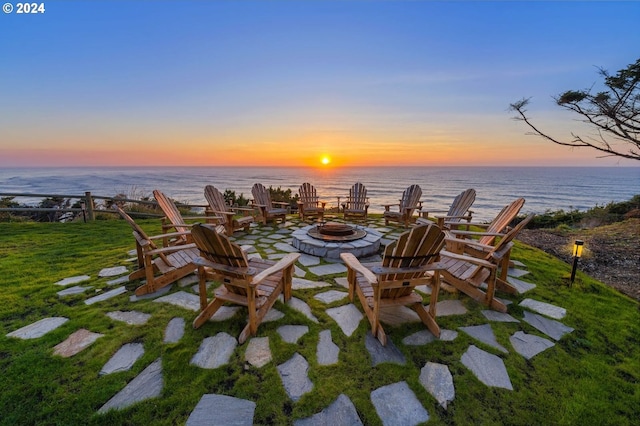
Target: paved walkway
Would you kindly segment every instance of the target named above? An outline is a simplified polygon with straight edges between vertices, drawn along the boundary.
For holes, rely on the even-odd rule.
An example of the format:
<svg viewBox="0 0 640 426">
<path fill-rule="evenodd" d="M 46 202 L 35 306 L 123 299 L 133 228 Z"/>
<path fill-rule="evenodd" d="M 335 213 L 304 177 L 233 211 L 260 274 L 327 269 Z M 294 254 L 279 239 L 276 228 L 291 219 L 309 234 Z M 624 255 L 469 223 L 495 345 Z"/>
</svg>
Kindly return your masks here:
<svg viewBox="0 0 640 426">
<path fill-rule="evenodd" d="M 559 322 L 567 314 L 563 308 L 528 298 L 519 303 L 524 312 L 521 318 L 488 310 L 482 312 L 487 321 L 483 324 L 469 324 L 456 330 L 442 330 L 440 341 L 452 341 L 463 332 L 477 342 L 460 355 L 460 360 L 485 386 L 514 390 L 501 356 L 521 356 L 529 359 L 554 346 L 554 341 L 574 330 Z M 315 289 L 313 299 L 334 306 L 325 310 L 346 336 L 351 336 L 365 318 L 362 312 L 347 299 L 346 267 L 338 262 L 322 265 L 319 258 L 305 254 L 301 256 L 296 267 L 293 286 L 294 296 L 288 303 L 291 308 L 301 313 L 311 322 L 319 322 L 306 300 L 297 297 L 296 290 Z M 204 337 L 190 363 L 204 369 L 215 369 L 227 364 L 235 352 L 244 352 L 245 361 L 257 368 L 262 368 L 272 361 L 268 337 L 258 335 L 239 347 L 236 338 L 223 331 L 214 336 Z M 371 401 L 384 425 L 411 425 L 427 421 L 430 415 L 406 383 L 402 381 L 380 387 L 371 393 Z M 189 416 L 187 425 L 219 424 L 252 425 L 256 403 L 227 395 L 205 394 Z M 169 303 L 185 309 L 185 316 L 171 319 L 165 330 L 164 342 L 171 345 L 180 342 L 185 328 L 199 309 L 197 278 L 193 274 L 154 294 L 145 296 L 159 303 Z M 237 233 L 232 237 L 252 256 L 259 256 L 256 247 L 270 259 L 278 259 L 288 252 L 297 251 L 291 244 L 291 233 L 307 225 L 293 220 L 275 228 L 254 226 L 249 234 Z M 158 358 L 101 407 L 98 413 L 122 409 L 160 396 L 164 385 L 162 359 Z M 302 355 L 295 353 L 289 360 L 277 366 L 283 388 L 294 403 L 315 387 L 307 372 L 312 367 Z M 455 399 L 455 389 L 452 375 L 447 365 L 427 362 L 420 371 L 419 381 L 444 409 Z M 340 395 L 332 404 L 313 416 L 295 421 L 295 425 L 362 424 L 354 405 L 347 395 Z M 86 271 L 101 277 L 110 277 L 106 291 L 85 299 L 87 305 L 102 302 L 126 293 L 127 267 L 116 266 L 98 271 Z M 129 370 L 144 355 L 144 344 L 130 343 L 122 346 L 97 374 L 102 376 Z M 80 328 L 53 349 L 55 354 L 64 357 L 72 357 L 105 336 Z M 372 364 L 387 363 L 405 364 L 407 360 L 391 339 L 385 348 L 371 335 L 367 333 L 364 346 L 371 356 Z M 106 314 L 113 320 L 124 325 L 143 324 L 151 319 L 151 315 L 135 311 L 136 297 L 130 294 L 128 299 L 122 298 L 122 309 Z M 8 336 L 24 339 L 38 338 L 64 324 L 68 318 L 46 318 L 12 332 Z M 331 330 L 321 330 L 317 350 L 317 364 L 325 366 L 337 364 L 341 350 L 333 343 Z M 540 333 L 534 334 L 517 331 L 509 338 L 510 348 L 497 341 L 491 326 L 493 322 L 525 322 Z M 53 284 L 65 287 L 58 292 L 59 297 L 86 293 L 93 288 L 82 284 L 91 280 L 90 274 L 67 278 Z M 421 321 L 414 312 L 407 308 L 394 308 L 383 312 L 382 322 L 392 325 Z M 293 344 L 310 331 L 308 325 L 281 325 L 276 331 L 284 341 Z M 437 316 L 465 315 L 467 311 L 459 299 L 438 302 Z M 525 264 L 509 270 L 510 280 L 522 294 L 536 285 L 522 280 L 527 274 Z M 369 222 L 369 226 L 383 235 L 382 244 L 388 244 L 404 231 L 383 226 L 383 220 Z M 404 338 L 403 345 L 427 345 L 438 339 L 425 329 Z M 238 311 L 239 307 L 222 307 L 211 320 L 224 321 L 231 319 Z M 326 281 L 312 281 L 304 278 L 308 270 L 319 277 L 340 274 L 344 276 Z M 264 321 L 280 320 L 286 315 L 274 307 Z M 427 295 L 431 289 L 422 286 L 420 290 Z M 380 260 L 377 255 L 366 261 Z"/>
</svg>

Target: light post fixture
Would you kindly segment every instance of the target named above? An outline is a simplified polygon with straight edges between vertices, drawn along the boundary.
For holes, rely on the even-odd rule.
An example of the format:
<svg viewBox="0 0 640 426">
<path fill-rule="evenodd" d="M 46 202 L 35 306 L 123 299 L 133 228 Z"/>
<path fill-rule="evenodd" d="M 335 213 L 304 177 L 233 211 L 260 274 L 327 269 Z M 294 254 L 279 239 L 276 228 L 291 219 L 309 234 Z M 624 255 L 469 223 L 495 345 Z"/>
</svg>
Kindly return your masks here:
<svg viewBox="0 0 640 426">
<path fill-rule="evenodd" d="M 575 279 L 576 272 L 578 260 L 582 256 L 582 252 L 584 244 L 585 243 L 581 240 L 577 240 L 574 242 L 573 251 L 573 263 L 570 282 L 570 286 L 572 285 Z"/>
</svg>

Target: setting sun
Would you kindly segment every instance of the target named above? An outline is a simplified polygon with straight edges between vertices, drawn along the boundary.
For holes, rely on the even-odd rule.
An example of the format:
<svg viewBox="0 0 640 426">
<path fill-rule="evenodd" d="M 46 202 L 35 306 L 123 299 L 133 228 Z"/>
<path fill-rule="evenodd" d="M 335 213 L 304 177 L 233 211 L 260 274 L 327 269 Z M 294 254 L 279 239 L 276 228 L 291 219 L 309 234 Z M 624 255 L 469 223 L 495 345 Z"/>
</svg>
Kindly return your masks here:
<svg viewBox="0 0 640 426">
<path fill-rule="evenodd" d="M 328 165 L 331 161 L 331 160 L 328 156 L 324 156 L 323 158 L 322 156 L 321 163 L 324 165 Z"/>
</svg>

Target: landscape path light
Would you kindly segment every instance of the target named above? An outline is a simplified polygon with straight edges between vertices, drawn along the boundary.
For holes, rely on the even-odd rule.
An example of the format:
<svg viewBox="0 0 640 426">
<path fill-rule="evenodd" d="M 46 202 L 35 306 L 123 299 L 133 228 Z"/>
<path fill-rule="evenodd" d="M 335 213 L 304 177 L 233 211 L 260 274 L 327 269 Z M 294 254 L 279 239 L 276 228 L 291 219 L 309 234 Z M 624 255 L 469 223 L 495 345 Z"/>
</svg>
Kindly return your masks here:
<svg viewBox="0 0 640 426">
<path fill-rule="evenodd" d="M 573 263 L 570 282 L 570 286 L 572 285 L 575 279 L 576 272 L 578 260 L 582 256 L 582 252 L 584 244 L 585 243 L 581 240 L 577 240 L 574 242 L 573 251 Z"/>
</svg>

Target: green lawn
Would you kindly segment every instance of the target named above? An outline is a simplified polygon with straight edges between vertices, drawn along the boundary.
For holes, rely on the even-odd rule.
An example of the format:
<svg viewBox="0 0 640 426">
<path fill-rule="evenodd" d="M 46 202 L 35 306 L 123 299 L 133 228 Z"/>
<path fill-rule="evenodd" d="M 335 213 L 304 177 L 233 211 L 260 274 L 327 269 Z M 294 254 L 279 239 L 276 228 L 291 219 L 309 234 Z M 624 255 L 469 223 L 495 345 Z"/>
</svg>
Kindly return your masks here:
<svg viewBox="0 0 640 426">
<path fill-rule="evenodd" d="M 96 424 L 176 425 L 184 423 L 204 393 L 218 393 L 256 401 L 255 424 L 290 424 L 296 419 L 308 417 L 324 409 L 343 392 L 351 399 L 365 425 L 381 424 L 370 398 L 371 392 L 381 386 L 405 380 L 431 416 L 429 424 L 546 424 L 613 425 L 638 424 L 640 417 L 640 310 L 637 302 L 580 273 L 572 288 L 566 287 L 570 266 L 536 249 L 518 243 L 511 257 L 524 262 L 531 273 L 522 279 L 537 284 L 536 288 L 517 298 L 499 294 L 514 301 L 508 313 L 522 319 L 521 299 L 531 298 L 567 308 L 567 316 L 561 321 L 575 330 L 529 361 L 513 351 L 508 337 L 518 330 L 545 337 L 526 323 L 490 323 L 499 342 L 510 351 L 509 355 L 494 351 L 461 332 L 453 342 L 437 341 L 425 346 L 404 346 L 401 339 L 423 328 L 420 323 L 388 329 L 390 337 L 407 358 L 407 365 L 381 364 L 373 368 L 363 342 L 370 325 L 364 319 L 353 336 L 347 337 L 325 312 L 325 308 L 345 303 L 340 301 L 327 306 L 312 297 L 325 289 L 294 291 L 294 296 L 307 302 L 320 323 L 313 323 L 300 313 L 278 302 L 275 307 L 287 315 L 281 320 L 260 325 L 258 336 L 269 336 L 273 361 L 262 368 L 248 367 L 243 358 L 246 345 L 238 346 L 229 364 L 211 371 L 195 367 L 188 363 L 204 338 L 223 331 L 237 337 L 245 321 L 239 316 L 224 322 L 210 322 L 196 331 L 187 325 L 184 337 L 176 344 L 163 344 L 163 332 L 171 317 L 182 316 L 189 324 L 196 313 L 150 300 L 129 303 L 129 296 L 138 283 L 127 284 L 128 294 L 89 306 L 83 303 L 89 294 L 59 298 L 56 293 L 63 288 L 52 284 L 62 278 L 87 274 L 93 278 L 86 284 L 98 289 L 107 289 L 106 278 L 96 278 L 99 269 L 129 264 L 127 251 L 133 249 L 133 238 L 126 222 L 112 220 L 87 223 L 0 223 L 0 369 L 2 381 L 0 396 L 0 425 L 57 424 L 61 425 Z M 162 357 L 164 388 L 161 397 L 140 403 L 125 410 L 96 415 L 96 411 L 155 359 Z M 503 358 L 515 390 L 487 388 L 461 363 L 460 357 L 472 343 Z M 456 399 L 444 411 L 418 381 L 421 368 L 429 361 L 449 365 L 456 389 Z M 295 403 L 287 397 L 276 368 L 297 352 L 310 362 L 309 376 L 315 388 Z M 146 354 L 128 371 L 99 377 L 99 370 L 124 343 L 143 342 Z M 80 327 L 106 335 L 70 359 L 53 355 L 53 348 Z M 449 329 L 486 323 L 481 306 L 465 296 L 443 293 L 439 299 L 459 298 L 470 312 L 465 315 L 438 318 L 441 328 Z M 40 338 L 27 340 L 6 337 L 7 333 L 49 316 L 65 316 L 69 322 Z M 331 366 L 317 366 L 315 353 L 320 331 L 330 328 L 334 343 L 340 347 L 339 364 Z M 124 326 L 104 315 L 115 310 L 137 310 L 153 315 L 145 326 Z M 296 345 L 282 341 L 275 329 L 284 324 L 307 324 L 310 330 Z M 160 232 L 159 220 L 139 221 L 151 233 Z"/>
</svg>

